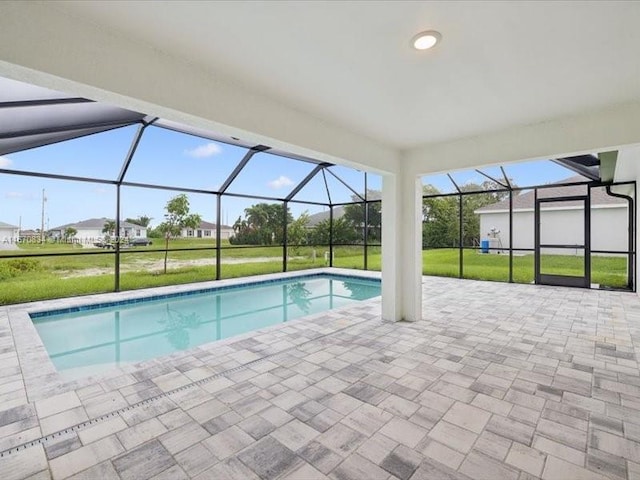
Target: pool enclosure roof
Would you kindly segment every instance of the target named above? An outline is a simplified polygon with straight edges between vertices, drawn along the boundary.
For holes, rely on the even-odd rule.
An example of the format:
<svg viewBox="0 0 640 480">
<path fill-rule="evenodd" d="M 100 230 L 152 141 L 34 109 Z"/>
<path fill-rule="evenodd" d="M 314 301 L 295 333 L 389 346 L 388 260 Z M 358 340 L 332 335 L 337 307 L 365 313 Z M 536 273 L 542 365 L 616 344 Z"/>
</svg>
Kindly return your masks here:
<svg viewBox="0 0 640 480">
<path fill-rule="evenodd" d="M 232 195 L 251 194 L 245 189 L 231 188 L 234 181 L 242 176 L 242 172 L 254 155 L 263 152 L 309 165 L 304 175 L 288 189 L 286 195 L 278 196 L 258 195 L 254 198 L 299 202 L 299 194 L 310 181 L 324 183 L 326 197 L 315 201 L 306 198 L 305 203 L 328 205 L 344 203 L 332 197 L 332 188 L 347 189 L 353 201 L 379 200 L 379 193 L 368 189 L 366 183 L 358 187 L 350 185 L 332 168 L 333 164 L 276 150 L 267 146 L 250 144 L 234 137 L 224 137 L 211 132 L 114 106 L 5 78 L 0 78 L 0 156 L 11 154 L 121 128 L 138 126 L 138 131 L 133 137 L 129 151 L 116 175 L 97 177 L 76 176 L 45 172 L 25 172 L 2 167 L 0 171 L 21 174 L 35 174 L 57 178 L 95 181 L 125 185 L 172 188 L 166 185 L 159 185 L 132 180 L 127 174 L 145 129 L 151 126 L 198 137 L 240 148 L 244 153 L 215 189 L 191 188 L 187 186 L 175 186 L 176 190 L 204 193 L 224 193 Z M 602 164 L 615 163 L 615 158 L 588 154 L 576 156 L 550 159 L 571 173 L 577 173 L 586 181 L 609 181 L 608 174 L 613 168 L 600 169 Z M 511 166 L 499 166 L 474 170 L 477 179 L 490 181 L 497 189 L 513 189 Z M 448 187 L 457 193 L 465 189 L 457 172 L 446 174 Z M 522 182 L 516 181 L 517 187 L 525 187 Z"/>
<path fill-rule="evenodd" d="M 299 172 L 297 182 L 287 183 L 287 193 L 281 196 L 257 195 L 251 198 L 328 205 L 344 203 L 336 200 L 337 196 L 331 190 L 341 189 L 343 201 L 346 191 L 353 201 L 366 201 L 368 192 L 371 200 L 378 200 L 379 196 L 368 191 L 365 172 L 363 185 L 352 185 L 340 175 L 340 169 L 348 168 L 285 152 L 263 145 L 254 145 L 233 137 L 224 137 L 211 132 L 114 106 L 5 78 L 0 78 L 0 157 L 28 150 L 127 127 L 137 126 L 128 153 L 122 160 L 122 164 L 117 175 L 85 176 L 36 171 L 26 171 L 0 164 L 0 173 L 40 176 L 70 180 L 91 181 L 120 185 L 170 189 L 188 192 L 251 196 L 244 184 L 245 191 L 238 191 L 232 187 L 254 155 L 266 153 L 298 163 L 303 162 L 307 167 Z M 235 165 L 215 188 L 190 188 L 186 186 L 168 186 L 129 180 L 127 173 L 136 156 L 136 152 L 145 131 L 149 127 L 160 128 L 202 138 L 216 143 L 230 145 L 244 154 L 235 159 Z M 315 201 L 298 199 L 300 193 L 311 181 L 323 183 L 327 196 Z"/>
<path fill-rule="evenodd" d="M 601 154 L 587 154 L 575 156 L 502 165 L 424 176 L 423 184 L 436 188 L 437 192 L 425 192 L 427 196 L 437 196 L 441 194 L 454 194 L 493 191 L 520 191 L 535 188 L 548 187 L 569 188 L 574 184 L 582 184 L 590 182 L 603 183 L 610 183 L 613 179 L 612 173 L 617 159 L 617 152 L 605 152 Z M 544 170 L 544 173 L 538 172 L 534 176 L 535 170 Z M 533 179 L 545 177 L 544 181 Z"/>
</svg>

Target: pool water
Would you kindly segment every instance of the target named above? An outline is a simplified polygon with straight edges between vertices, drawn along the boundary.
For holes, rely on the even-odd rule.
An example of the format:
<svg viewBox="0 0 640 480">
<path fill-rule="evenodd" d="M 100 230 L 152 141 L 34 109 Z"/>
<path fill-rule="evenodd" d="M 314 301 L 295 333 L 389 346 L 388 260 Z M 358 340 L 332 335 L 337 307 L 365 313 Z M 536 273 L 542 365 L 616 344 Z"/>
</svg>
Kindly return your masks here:
<svg viewBox="0 0 640 480">
<path fill-rule="evenodd" d="M 196 292 L 136 303 L 127 303 L 101 307 L 96 306 L 69 313 L 39 313 L 32 316 L 32 320 L 56 369 L 66 377 L 75 377 L 99 373 L 120 366 L 190 349 L 197 346 L 346 305 L 380 295 L 380 281 L 340 276 L 316 275 L 202 292 Z"/>
</svg>

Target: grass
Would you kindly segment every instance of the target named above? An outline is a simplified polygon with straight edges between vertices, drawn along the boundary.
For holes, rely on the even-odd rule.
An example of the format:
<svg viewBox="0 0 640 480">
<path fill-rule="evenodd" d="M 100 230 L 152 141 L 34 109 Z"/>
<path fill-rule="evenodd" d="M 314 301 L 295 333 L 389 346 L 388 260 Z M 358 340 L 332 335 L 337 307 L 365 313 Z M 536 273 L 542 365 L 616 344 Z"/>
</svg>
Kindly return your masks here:
<svg viewBox="0 0 640 480">
<path fill-rule="evenodd" d="M 0 293 L 0 305 L 99 293 L 110 292 L 114 290 L 115 280 L 114 275 L 110 274 L 62 279 L 54 274 L 47 272 L 34 272 L 22 275 L 18 278 L 3 282 L 3 287 Z M 171 269 L 166 274 L 154 272 L 137 271 L 122 273 L 120 279 L 121 290 L 128 290 L 215 280 L 216 275 L 215 266 L 195 266 L 183 268 Z M 221 278 L 234 278 L 253 275 L 282 272 L 282 262 L 269 262 L 226 265 L 221 265 Z M 303 268 L 314 268 L 321 265 L 308 264 Z"/>
<path fill-rule="evenodd" d="M 3 256 L 22 254 L 35 254 L 66 253 L 81 254 L 58 257 L 42 257 L 37 259 L 58 270 L 67 270 L 113 266 L 114 258 L 114 251 L 63 244 L 48 243 L 46 244 L 21 244 L 19 250 L 0 250 L 0 261 Z M 215 243 L 210 240 L 194 239 L 176 239 L 170 241 L 169 249 L 186 249 L 182 251 L 175 251 L 169 252 L 169 260 L 189 260 L 205 258 L 215 258 Z M 237 246 L 229 244 L 228 240 L 222 240 L 221 245 L 223 258 L 239 258 L 282 257 L 283 246 L 261 246 L 255 247 Z M 164 256 L 164 242 L 160 239 L 154 239 L 153 245 L 142 247 L 130 247 L 121 251 L 121 264 L 134 263 L 140 258 L 147 260 L 162 260 Z M 311 256 L 311 251 L 315 248 L 319 257 L 329 247 L 302 247 L 294 251 L 290 251 L 290 255 L 296 255 Z M 203 251 L 191 250 L 186 250 L 195 248 Z M 80 255 L 86 251 L 89 255 Z M 94 254 L 99 251 L 103 254 Z"/>
<path fill-rule="evenodd" d="M 49 272 L 29 272 L 17 278 L 3 281 L 0 296 L 0 304 L 8 304 L 72 296 L 113 291 L 114 283 L 114 275 L 106 275 L 87 277 L 82 277 L 62 280 L 57 276 Z"/>
<path fill-rule="evenodd" d="M 55 257 L 43 257 L 31 259 L 2 260 L 2 255 L 15 254 L 17 251 L 1 251 L 0 256 L 0 278 L 2 285 L 0 292 L 0 305 L 114 291 L 114 256 L 112 252 L 105 255 L 86 255 Z M 216 275 L 215 265 L 183 265 L 176 262 L 215 257 L 214 250 L 169 252 L 169 271 L 165 274 L 155 271 L 145 271 L 147 263 L 135 268 L 140 259 L 161 261 L 165 253 L 152 251 L 162 246 L 154 244 L 148 247 L 136 247 L 121 255 L 121 266 L 125 267 L 121 273 L 120 282 L 121 290 L 131 290 L 143 288 L 214 280 Z M 221 279 L 282 272 L 282 246 L 252 248 L 230 248 L 222 250 Z M 508 281 L 509 255 L 486 255 L 474 250 L 464 250 L 464 278 L 499 281 Z M 592 259 L 592 282 L 611 287 L 624 288 L 626 284 L 626 259 L 622 257 L 594 257 Z M 423 252 L 423 274 L 458 277 L 458 249 L 437 249 Z M 294 271 L 327 266 L 323 254 L 329 250 L 327 246 L 293 248 L 289 250 L 288 271 Z M 334 248 L 334 267 L 364 269 L 363 246 L 341 246 Z M 543 259 L 547 273 L 581 275 L 580 268 L 575 256 L 554 256 Z M 514 281 L 518 283 L 532 283 L 534 279 L 534 255 L 513 257 Z M 48 253 L 70 251 L 69 246 L 52 244 L 38 245 L 31 244 L 20 250 L 31 253 Z M 215 246 L 210 240 L 180 239 L 171 242 L 170 248 L 198 248 Z M 368 247 L 368 270 L 381 270 L 380 247 Z M 98 268 L 107 273 L 69 278 L 69 273 Z M 19 262 L 11 269 L 6 268 L 12 262 Z M 256 261 L 258 259 L 273 258 L 273 261 Z M 241 258 L 248 263 L 233 263 Z M 226 241 L 223 247 L 231 247 Z M 74 252 L 83 250 L 74 247 Z"/>
<path fill-rule="evenodd" d="M 509 255 L 480 254 L 477 250 L 464 250 L 464 261 L 463 278 L 497 281 L 508 281 L 509 269 Z M 614 257 L 592 256 L 591 281 L 606 287 L 623 288 L 627 286 L 627 260 L 623 257 Z M 427 275 L 458 277 L 459 271 L 459 251 L 455 249 L 438 249 L 423 251 L 423 273 Z M 548 255 L 542 257 L 542 264 L 543 272 L 550 274 L 582 276 L 582 258 L 568 255 Z M 532 283 L 534 279 L 534 255 L 513 256 L 513 280 L 517 283 Z"/>
<path fill-rule="evenodd" d="M 73 255 L 57 257 L 31 257 L 27 259 L 2 259 L 3 255 L 20 253 L 16 251 L 1 251 L 0 256 L 0 278 L 3 287 L 0 291 L 0 305 L 114 291 L 115 286 L 114 269 L 115 254 L 111 251 L 103 255 Z M 122 270 L 120 277 L 120 290 L 126 290 L 216 280 L 216 265 L 201 265 L 175 266 L 176 262 L 200 259 L 215 259 L 215 250 L 169 252 L 168 274 L 144 270 L 146 264 L 135 265 L 141 260 L 162 261 L 165 252 L 154 252 L 160 245 L 153 245 L 148 247 L 137 247 L 121 254 L 121 267 L 132 267 L 132 271 Z M 225 241 L 221 256 L 221 279 L 282 272 L 282 246 L 249 248 L 234 248 Z M 328 247 L 309 247 L 291 248 L 288 271 L 325 267 L 324 252 Z M 346 267 L 358 264 L 357 252 L 362 252 L 362 247 L 336 247 L 335 259 Z M 65 253 L 70 250 L 68 245 L 53 244 L 37 245 L 31 244 L 20 250 L 26 253 Z M 170 248 L 198 248 L 214 246 L 210 240 L 180 239 L 171 242 Z M 102 269 L 102 274 L 74 277 L 69 275 L 88 269 Z M 8 264 L 18 264 L 11 274 L 7 272 Z M 247 263 L 233 263 L 240 258 Z M 73 252 L 82 251 L 82 248 L 74 248 Z M 272 261 L 261 261 L 272 257 Z"/>
</svg>

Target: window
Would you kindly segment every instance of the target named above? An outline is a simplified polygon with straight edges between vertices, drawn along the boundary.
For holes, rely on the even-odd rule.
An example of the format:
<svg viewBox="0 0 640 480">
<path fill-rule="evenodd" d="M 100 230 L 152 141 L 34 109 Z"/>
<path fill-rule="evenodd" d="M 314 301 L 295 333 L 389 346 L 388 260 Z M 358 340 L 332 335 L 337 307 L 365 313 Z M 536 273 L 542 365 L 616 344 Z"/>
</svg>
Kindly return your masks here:
<svg viewBox="0 0 640 480">
<path fill-rule="evenodd" d="M 211 230 L 204 230 L 204 236 L 206 237 L 210 237 L 211 235 Z"/>
<path fill-rule="evenodd" d="M 189 237 L 193 237 L 194 233 L 194 231 L 189 229 L 188 231 L 187 229 L 187 236 Z"/>
</svg>

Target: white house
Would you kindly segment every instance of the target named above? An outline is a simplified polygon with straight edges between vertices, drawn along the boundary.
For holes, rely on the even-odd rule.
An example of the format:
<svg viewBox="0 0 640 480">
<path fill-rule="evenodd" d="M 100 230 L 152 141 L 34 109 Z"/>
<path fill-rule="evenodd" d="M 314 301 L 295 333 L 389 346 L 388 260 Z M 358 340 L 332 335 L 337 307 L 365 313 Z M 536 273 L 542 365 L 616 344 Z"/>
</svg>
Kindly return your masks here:
<svg viewBox="0 0 640 480">
<path fill-rule="evenodd" d="M 209 222 L 202 221 L 197 229 L 182 229 L 181 233 L 181 237 L 186 238 L 216 238 L 216 234 L 217 224 Z M 221 233 L 221 239 L 225 240 L 234 234 L 233 227 L 223 224 L 220 225 Z"/>
<path fill-rule="evenodd" d="M 19 237 L 19 227 L 0 221 L 0 243 L 12 243 L 17 241 Z"/>
<path fill-rule="evenodd" d="M 590 216 L 591 250 L 624 251 L 628 250 L 628 204 L 624 199 L 608 195 L 604 187 L 591 188 L 591 212 Z M 541 243 L 559 245 L 584 245 L 584 202 L 578 201 L 546 202 L 541 203 Z M 509 249 L 509 198 L 502 201 L 474 210 L 480 217 L 480 235 L 482 240 L 489 240 L 492 253 L 501 253 L 500 248 Z M 513 249 L 533 249 L 535 245 L 534 213 L 535 205 L 535 195 L 533 190 L 513 196 Z M 538 189 L 538 198 L 546 198 L 577 196 L 586 194 L 586 186 L 572 186 Z M 572 250 L 547 248 L 541 252 L 551 254 L 582 254 L 581 249 Z M 561 183 L 579 180 L 573 177 Z"/>
<path fill-rule="evenodd" d="M 105 236 L 104 229 L 106 223 L 114 220 L 110 219 L 104 218 L 95 218 L 73 223 L 62 225 L 49 230 L 49 236 L 56 239 L 64 238 L 66 228 L 74 228 L 77 232 L 73 240 L 84 245 L 91 245 L 95 242 L 101 241 Z M 120 238 L 145 238 L 147 235 L 147 228 L 127 222 L 120 221 Z M 116 232 L 111 232 L 110 235 L 114 236 Z"/>
</svg>

